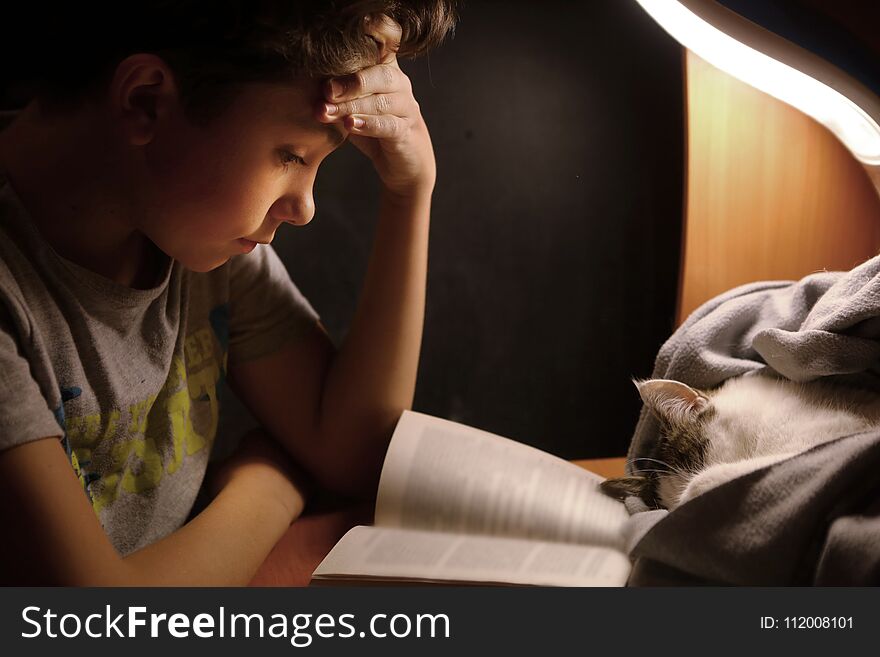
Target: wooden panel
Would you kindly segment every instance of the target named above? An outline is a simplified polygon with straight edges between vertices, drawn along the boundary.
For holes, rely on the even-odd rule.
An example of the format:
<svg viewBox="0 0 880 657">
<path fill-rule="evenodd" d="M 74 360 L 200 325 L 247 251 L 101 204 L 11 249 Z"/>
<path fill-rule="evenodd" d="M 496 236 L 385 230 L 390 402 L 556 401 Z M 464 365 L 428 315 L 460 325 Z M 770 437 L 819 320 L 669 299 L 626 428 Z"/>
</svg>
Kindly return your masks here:
<svg viewBox="0 0 880 657">
<path fill-rule="evenodd" d="M 687 185 L 681 284 L 677 317 L 680 322 L 701 303 L 737 285 L 758 280 L 797 279 L 817 270 L 846 270 L 871 257 L 880 250 L 880 198 L 864 168 L 827 129 L 795 109 L 723 73 L 688 51 L 686 55 L 687 112 Z"/>
<path fill-rule="evenodd" d="M 613 458 L 592 459 L 574 460 L 573 463 L 602 476 L 606 478 L 610 478 L 621 477 L 625 475 L 625 467 L 626 457 L 611 457 Z"/>
</svg>

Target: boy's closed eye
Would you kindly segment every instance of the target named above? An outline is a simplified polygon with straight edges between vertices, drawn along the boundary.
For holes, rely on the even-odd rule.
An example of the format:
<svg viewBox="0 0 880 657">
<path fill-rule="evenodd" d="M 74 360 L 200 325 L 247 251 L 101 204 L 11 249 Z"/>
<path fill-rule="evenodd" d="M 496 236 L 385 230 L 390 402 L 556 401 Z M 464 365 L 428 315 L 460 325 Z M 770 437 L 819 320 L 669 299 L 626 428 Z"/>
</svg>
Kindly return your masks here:
<svg viewBox="0 0 880 657">
<path fill-rule="evenodd" d="M 279 158 L 286 172 L 290 164 L 296 164 L 302 166 L 307 166 L 306 160 L 287 149 L 281 149 L 279 152 Z"/>
</svg>

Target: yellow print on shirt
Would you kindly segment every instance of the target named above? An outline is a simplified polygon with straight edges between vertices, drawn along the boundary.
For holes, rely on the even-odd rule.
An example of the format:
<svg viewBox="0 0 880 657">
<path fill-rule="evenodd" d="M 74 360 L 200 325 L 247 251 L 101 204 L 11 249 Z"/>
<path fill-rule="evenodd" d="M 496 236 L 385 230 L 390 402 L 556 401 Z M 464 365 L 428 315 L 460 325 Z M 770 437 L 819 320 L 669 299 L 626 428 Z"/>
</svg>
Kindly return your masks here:
<svg viewBox="0 0 880 657">
<path fill-rule="evenodd" d="M 101 454 L 100 478 L 89 488 L 94 510 L 99 514 L 123 492 L 137 494 L 157 487 L 165 473 L 172 474 L 178 471 L 186 458 L 210 446 L 216 434 L 219 417 L 218 385 L 225 362 L 225 353 L 221 364 L 215 345 L 215 336 L 207 326 L 185 338 L 183 355 L 174 355 L 167 380 L 159 393 L 134 403 L 121 411 L 115 410 L 110 413 L 66 418 L 67 435 L 80 463 L 92 463 L 96 450 L 102 448 L 106 453 Z"/>
</svg>

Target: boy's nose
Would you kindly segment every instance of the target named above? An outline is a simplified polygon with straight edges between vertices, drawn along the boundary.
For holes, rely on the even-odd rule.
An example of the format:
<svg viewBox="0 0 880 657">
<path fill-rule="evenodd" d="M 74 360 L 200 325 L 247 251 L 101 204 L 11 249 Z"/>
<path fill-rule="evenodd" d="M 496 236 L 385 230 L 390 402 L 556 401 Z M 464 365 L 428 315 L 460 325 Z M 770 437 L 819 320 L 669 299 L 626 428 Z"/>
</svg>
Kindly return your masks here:
<svg viewBox="0 0 880 657">
<path fill-rule="evenodd" d="M 295 196 L 285 196 L 275 202 L 270 211 L 270 213 L 276 220 L 300 226 L 308 224 L 313 218 L 315 211 L 315 207 L 313 197 L 311 193 L 306 193 Z"/>
</svg>

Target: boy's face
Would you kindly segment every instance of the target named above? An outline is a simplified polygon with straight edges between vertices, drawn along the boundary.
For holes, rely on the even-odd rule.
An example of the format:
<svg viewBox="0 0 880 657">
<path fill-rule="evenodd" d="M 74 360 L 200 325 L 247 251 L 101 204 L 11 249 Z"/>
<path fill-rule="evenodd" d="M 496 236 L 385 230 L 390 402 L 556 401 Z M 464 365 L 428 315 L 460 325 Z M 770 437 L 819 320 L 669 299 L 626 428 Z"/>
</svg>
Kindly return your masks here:
<svg viewBox="0 0 880 657">
<path fill-rule="evenodd" d="M 286 222 L 302 226 L 310 221 L 314 213 L 312 188 L 319 163 L 348 137 L 343 126 L 319 123 L 314 117 L 314 108 L 320 96 L 319 83 L 293 84 L 248 84 L 223 113 L 202 127 L 188 122 L 180 106 L 169 112 L 144 150 L 144 184 L 137 194 L 143 209 L 137 227 L 166 253 L 193 271 L 207 271 L 225 263 L 231 256 L 251 251 L 254 242 L 270 243 L 279 225 Z"/>
</svg>

